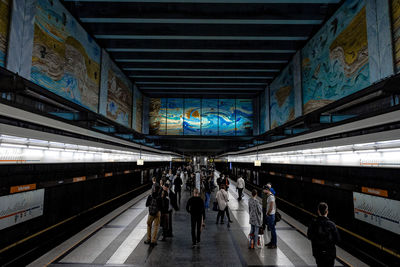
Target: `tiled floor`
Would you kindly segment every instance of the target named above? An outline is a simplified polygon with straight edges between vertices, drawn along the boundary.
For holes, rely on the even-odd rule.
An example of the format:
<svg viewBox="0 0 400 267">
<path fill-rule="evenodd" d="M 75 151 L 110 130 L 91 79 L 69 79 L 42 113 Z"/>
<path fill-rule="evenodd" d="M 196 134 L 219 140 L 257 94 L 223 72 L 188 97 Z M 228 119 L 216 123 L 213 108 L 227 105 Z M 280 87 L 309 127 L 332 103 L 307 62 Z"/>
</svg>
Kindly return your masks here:
<svg viewBox="0 0 400 267">
<path fill-rule="evenodd" d="M 299 266 L 315 266 L 315 262 L 312 256 L 310 242 L 298 231 L 282 220 L 277 224 L 278 244 L 278 249 L 270 250 L 265 247 L 249 251 L 247 237 L 249 230 L 248 218 L 247 193 L 242 201 L 238 202 L 234 184 L 229 188 L 230 201 L 229 205 L 234 223 L 228 229 L 227 224 L 221 225 L 216 225 L 216 212 L 207 211 L 206 218 L 206 226 L 202 234 L 200 246 L 193 249 L 191 245 L 190 224 L 190 216 L 185 210 L 186 201 L 189 197 L 189 193 L 184 191 L 182 195 L 182 209 L 173 213 L 173 220 L 174 236 L 165 242 L 159 241 L 155 248 L 151 248 L 143 243 L 145 239 L 146 231 L 147 210 L 144 205 L 147 195 L 143 194 L 140 199 L 126 204 L 121 210 L 126 209 L 123 213 L 98 221 L 100 226 L 92 225 L 91 227 L 98 230 L 90 235 L 90 229 L 86 229 L 79 235 L 73 237 L 62 246 L 61 245 L 31 264 L 31 266 L 39 266 L 52 262 L 51 266 L 151 266 Z M 349 255 L 351 263 L 356 262 L 358 267 L 363 264 Z M 290 216 L 284 215 L 292 224 Z M 343 266 L 339 262 L 335 262 L 337 266 Z M 85 242 L 77 242 L 83 238 Z"/>
</svg>

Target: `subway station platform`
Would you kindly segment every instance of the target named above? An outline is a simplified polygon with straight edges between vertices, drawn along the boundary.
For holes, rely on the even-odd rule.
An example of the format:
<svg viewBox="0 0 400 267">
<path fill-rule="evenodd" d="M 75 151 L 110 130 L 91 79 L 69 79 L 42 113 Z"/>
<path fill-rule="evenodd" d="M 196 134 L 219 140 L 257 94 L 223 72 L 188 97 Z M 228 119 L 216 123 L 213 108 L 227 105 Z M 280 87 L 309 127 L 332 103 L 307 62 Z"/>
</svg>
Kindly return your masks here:
<svg viewBox="0 0 400 267">
<path fill-rule="evenodd" d="M 250 192 L 246 190 L 243 200 L 239 202 L 234 182 L 232 182 L 229 191 L 229 205 L 233 222 L 228 229 L 227 224 L 215 224 L 217 213 L 211 210 L 206 213 L 205 227 L 202 233 L 200 245 L 193 249 L 191 245 L 190 222 L 190 216 L 185 209 L 186 203 L 190 195 L 188 191 L 183 190 L 180 210 L 173 213 L 173 237 L 164 242 L 159 239 L 156 247 L 152 248 L 144 244 L 146 237 L 146 224 L 148 211 L 144 204 L 149 193 L 146 192 L 110 213 L 46 254 L 34 261 L 29 266 L 157 266 L 316 266 L 315 261 L 312 255 L 310 241 L 305 237 L 306 227 L 281 211 L 283 219 L 277 223 L 278 249 L 257 248 L 250 250 L 248 246 L 247 236 L 250 230 L 248 222 L 249 218 L 247 202 Z M 342 249 L 337 247 L 337 259 L 334 266 L 368 266 Z M 215 190 L 210 200 L 215 199 Z"/>
</svg>

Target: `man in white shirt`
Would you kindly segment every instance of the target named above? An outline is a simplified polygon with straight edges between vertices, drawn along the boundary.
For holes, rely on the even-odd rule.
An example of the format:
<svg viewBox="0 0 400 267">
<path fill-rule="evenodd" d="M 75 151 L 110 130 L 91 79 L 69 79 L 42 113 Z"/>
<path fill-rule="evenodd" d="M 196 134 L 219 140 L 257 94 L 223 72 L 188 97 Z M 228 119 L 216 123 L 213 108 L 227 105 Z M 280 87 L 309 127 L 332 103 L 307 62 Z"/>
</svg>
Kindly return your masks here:
<svg viewBox="0 0 400 267">
<path fill-rule="evenodd" d="M 268 226 L 268 230 L 271 231 L 271 241 L 267 246 L 267 248 L 272 249 L 276 249 L 277 247 L 277 241 L 275 225 L 275 220 L 276 206 L 275 197 L 272 193 L 269 187 L 265 187 L 264 189 L 265 189 L 267 196 L 266 217 L 267 224 Z"/>
<path fill-rule="evenodd" d="M 245 187 L 245 182 L 244 180 L 241 176 L 237 179 L 237 183 L 238 197 L 239 195 L 238 199 L 239 201 L 242 200 L 242 196 L 244 187 Z"/>
</svg>

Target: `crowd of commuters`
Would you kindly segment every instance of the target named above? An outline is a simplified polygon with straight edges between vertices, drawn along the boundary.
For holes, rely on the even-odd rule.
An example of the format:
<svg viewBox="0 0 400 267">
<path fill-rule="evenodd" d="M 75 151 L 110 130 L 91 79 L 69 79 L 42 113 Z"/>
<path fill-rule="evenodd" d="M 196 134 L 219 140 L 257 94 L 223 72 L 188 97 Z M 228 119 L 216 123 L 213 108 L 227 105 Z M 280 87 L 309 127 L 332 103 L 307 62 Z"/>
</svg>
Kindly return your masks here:
<svg viewBox="0 0 400 267">
<path fill-rule="evenodd" d="M 213 167 L 195 169 L 193 165 L 187 165 L 167 172 L 163 172 L 160 178 L 153 177 L 152 192 L 146 202 L 149 212 L 147 223 L 147 239 L 144 244 L 149 244 L 153 247 L 157 245 L 157 237 L 159 226 L 162 226 L 162 241 L 169 237 L 173 237 L 172 230 L 172 218 L 173 210 L 179 210 L 181 206 L 181 197 L 183 184 L 191 197 L 186 204 L 186 211 L 191 215 L 191 228 L 192 246 L 195 247 L 199 245 L 201 238 L 201 232 L 205 225 L 206 211 L 210 211 L 210 202 L 212 193 L 217 186 L 213 210 L 217 211 L 216 224 L 224 224 L 224 218 L 226 214 L 228 228 L 232 222 L 229 210 L 229 191 L 230 181 L 228 175 L 222 174 L 215 180 Z M 275 197 L 276 193 L 270 182 L 262 188 L 261 202 L 257 199 L 258 193 L 256 189 L 252 190 L 248 203 L 250 231 L 249 236 L 249 248 L 260 248 L 259 235 L 264 233 L 264 238 L 270 241 L 264 245 L 271 249 L 277 249 L 276 221 L 277 210 Z M 336 245 L 340 239 L 338 232 L 334 223 L 328 219 L 328 204 L 321 202 L 318 206 L 318 216 L 309 227 L 307 234 L 312 243 L 312 251 L 318 266 L 333 266 L 336 255 Z M 239 203 L 243 198 L 243 192 L 245 188 L 245 180 L 239 175 L 236 185 Z"/>
</svg>

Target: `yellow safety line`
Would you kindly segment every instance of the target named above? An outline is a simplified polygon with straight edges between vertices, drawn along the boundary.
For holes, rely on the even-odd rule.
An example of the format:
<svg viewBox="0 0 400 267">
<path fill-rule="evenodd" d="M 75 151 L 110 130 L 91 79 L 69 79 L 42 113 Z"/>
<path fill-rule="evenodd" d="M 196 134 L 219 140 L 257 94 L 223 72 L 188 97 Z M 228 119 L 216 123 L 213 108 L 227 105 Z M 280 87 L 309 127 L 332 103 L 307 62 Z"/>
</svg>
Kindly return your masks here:
<svg viewBox="0 0 400 267">
<path fill-rule="evenodd" d="M 338 225 L 336 225 L 338 229 L 339 229 L 363 241 L 384 251 L 398 258 L 400 258 L 400 254 L 379 244 L 376 243 L 366 238 L 347 229 Z M 306 210 L 290 202 L 279 197 L 275 197 L 278 199 L 302 211 L 314 217 L 317 217 L 317 215 Z M 257 188 L 262 190 L 262 188 L 253 185 L 253 187 Z"/>
<path fill-rule="evenodd" d="M 18 241 L 8 246 L 3 248 L 0 250 L 0 254 L 8 250 L 37 236 L 52 229 L 73 219 L 85 213 L 104 205 L 110 202 L 126 195 L 142 188 L 148 185 L 144 185 L 137 188 L 120 195 L 102 203 L 97 205 L 77 214 L 66 219 L 58 223 L 40 231 L 32 235 Z"/>
</svg>

